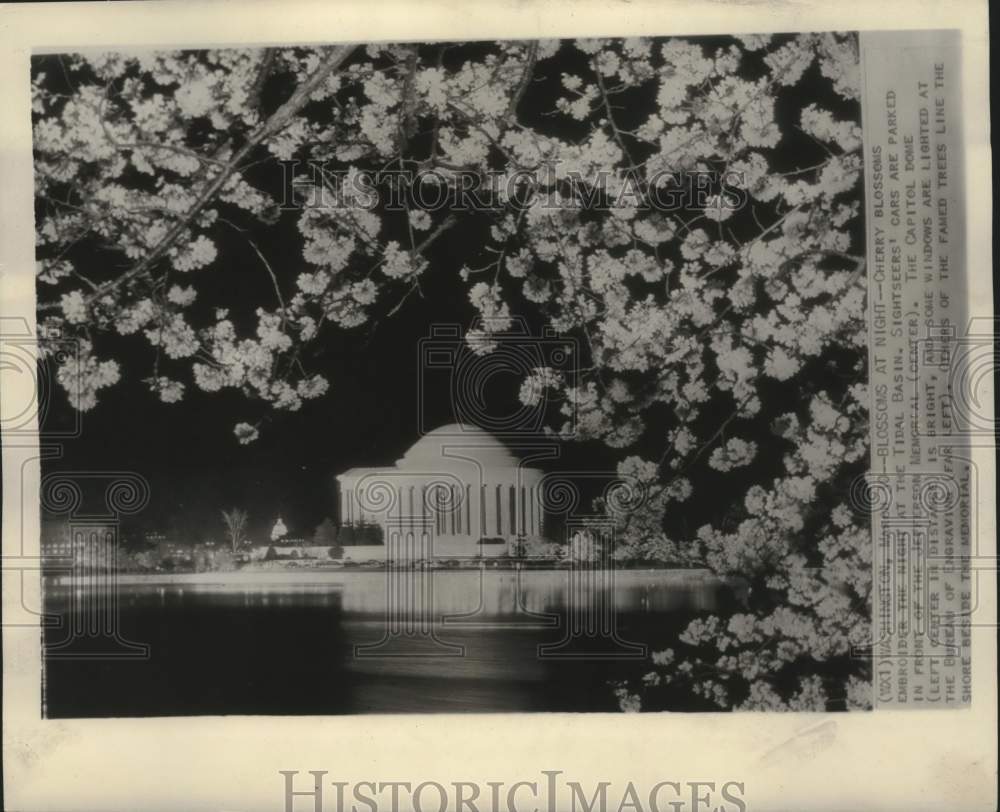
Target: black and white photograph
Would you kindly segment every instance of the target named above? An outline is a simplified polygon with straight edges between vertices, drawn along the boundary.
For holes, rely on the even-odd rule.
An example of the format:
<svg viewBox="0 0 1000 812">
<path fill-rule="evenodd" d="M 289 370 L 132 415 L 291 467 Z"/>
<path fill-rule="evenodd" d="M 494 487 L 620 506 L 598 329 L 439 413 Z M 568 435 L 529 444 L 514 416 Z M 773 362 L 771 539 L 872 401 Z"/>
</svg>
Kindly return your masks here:
<svg viewBox="0 0 1000 812">
<path fill-rule="evenodd" d="M 491 721 L 516 714 L 527 741 L 546 718 L 706 720 L 812 716 L 807 742 L 820 753 L 850 716 L 967 713 L 993 689 L 972 680 L 996 650 L 972 652 L 976 630 L 995 624 L 993 512 L 978 509 L 994 478 L 976 449 L 991 440 L 995 334 L 976 305 L 966 222 L 972 161 L 963 148 L 972 126 L 959 32 L 779 27 L 761 18 L 760 33 L 670 33 L 669 27 L 631 36 L 337 38 L 317 28 L 316 40 L 137 44 L 110 35 L 29 50 L 33 274 L 24 274 L 31 319 L 4 314 L 3 374 L 32 373 L 31 408 L 4 413 L 7 476 L 37 470 L 37 493 L 4 518 L 5 590 L 13 574 L 27 621 L 4 624 L 39 653 L 30 711 L 44 725 L 159 723 L 251 717 L 262 740 L 281 717 Z M 557 790 L 551 762 L 521 780 L 536 808 L 653 809 L 754 809 L 752 775 L 669 775 L 655 788 L 583 791 L 579 774 Z M 318 762 L 273 764 L 273 809 L 344 809 L 344 787 L 364 809 L 439 808 L 415 794 L 401 807 L 376 783 L 405 773 L 321 779 L 349 745 L 344 737 Z M 512 779 L 503 808 L 438 783 L 442 809 L 521 809 Z M 789 757 L 796 745 L 770 738 L 762 764 Z"/>
<path fill-rule="evenodd" d="M 53 717 L 229 713 L 363 713 L 384 711 L 857 710 L 871 707 L 871 665 L 850 650 L 870 639 L 871 539 L 866 515 L 851 499 L 851 484 L 868 469 L 867 349 L 858 37 L 847 31 L 787 35 L 381 44 L 330 47 L 45 54 L 32 60 L 39 328 L 57 384 L 47 428 L 81 430 L 42 468 L 46 611 L 63 621 L 46 629 L 45 711 Z M 114 601 L 94 602 L 92 592 L 114 587 Z M 82 470 L 122 472 L 82 479 Z"/>
</svg>

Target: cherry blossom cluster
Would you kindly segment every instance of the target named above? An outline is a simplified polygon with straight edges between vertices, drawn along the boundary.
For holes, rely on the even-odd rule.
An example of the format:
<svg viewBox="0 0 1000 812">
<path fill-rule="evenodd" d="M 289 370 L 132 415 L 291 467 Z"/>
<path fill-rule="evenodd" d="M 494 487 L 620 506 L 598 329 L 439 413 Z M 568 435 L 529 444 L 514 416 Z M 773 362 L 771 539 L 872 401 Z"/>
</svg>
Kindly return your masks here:
<svg viewBox="0 0 1000 812">
<path fill-rule="evenodd" d="M 604 444 L 619 453 L 621 477 L 643 484 L 642 504 L 616 516 L 620 558 L 693 562 L 749 584 L 743 609 L 694 621 L 675 649 L 657 653 L 642 684 L 617 686 L 623 707 L 636 709 L 677 683 L 718 707 L 816 709 L 830 704 L 864 707 L 868 694 L 866 665 L 849 654 L 868 634 L 870 545 L 865 517 L 830 505 L 867 458 L 865 263 L 859 239 L 861 152 L 857 39 L 850 35 L 827 33 L 720 40 L 631 38 L 454 45 L 375 44 L 351 49 L 284 48 L 71 55 L 37 61 L 33 81 L 40 333 L 77 340 L 81 349 L 56 375 L 76 409 L 93 409 L 102 390 L 120 383 L 119 342 L 144 342 L 152 369 L 136 376 L 165 404 L 201 393 L 237 390 L 273 414 L 295 411 L 339 385 L 309 369 L 310 349 L 419 301 L 427 275 L 449 273 L 479 317 L 465 335 L 472 352 L 490 354 L 520 313 L 530 311 L 583 348 L 571 376 L 543 366 L 528 372 L 519 389 L 524 405 L 559 404 L 561 436 Z M 725 516 L 690 533 L 667 532 L 671 515 L 690 504 L 695 488 L 725 477 L 741 483 Z M 427 250 L 471 216 L 490 219 L 484 243 L 451 270 L 432 267 Z M 462 186 L 470 174 L 508 190 L 488 212 L 450 213 L 418 201 Z M 361 180 L 365 173 L 415 169 L 425 195 L 405 195 L 403 209 L 385 207 Z M 727 179 L 670 212 L 647 204 L 650 190 L 683 175 Z M 249 307 L 226 299 L 214 277 L 252 273 L 269 293 Z M 294 234 L 300 249 L 291 265 L 276 267 L 262 233 Z M 294 205 L 261 178 L 296 165 L 315 167 L 293 179 Z M 240 444 L 257 440 L 263 421 L 240 414 L 233 431 Z M 787 144 L 813 149 L 816 159 L 789 166 Z M 516 179 L 532 172 L 530 189 Z"/>
</svg>

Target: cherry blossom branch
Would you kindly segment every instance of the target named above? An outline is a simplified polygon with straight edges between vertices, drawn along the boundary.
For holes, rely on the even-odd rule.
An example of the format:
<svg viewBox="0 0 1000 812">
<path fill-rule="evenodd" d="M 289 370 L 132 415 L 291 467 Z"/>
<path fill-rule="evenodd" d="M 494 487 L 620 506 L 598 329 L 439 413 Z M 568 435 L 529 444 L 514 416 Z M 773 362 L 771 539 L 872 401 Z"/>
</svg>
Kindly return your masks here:
<svg viewBox="0 0 1000 812">
<path fill-rule="evenodd" d="M 855 266 L 845 288 L 850 287 L 860 276 L 866 267 L 866 257 L 855 255 L 844 252 L 826 249 L 809 249 L 787 259 L 779 267 L 776 273 L 780 273 L 791 267 L 796 263 L 810 256 L 818 256 L 822 258 L 834 258 L 853 263 Z"/>
<path fill-rule="evenodd" d="M 627 160 L 629 164 L 629 168 L 634 172 L 638 172 L 638 168 L 625 143 L 621 132 L 615 122 L 613 113 L 606 87 L 595 59 L 592 62 L 592 68 L 595 74 L 597 80 L 597 84 L 601 94 L 603 105 L 607 115 L 609 125 L 611 126 L 615 139 L 624 156 Z"/>
<path fill-rule="evenodd" d="M 513 121 L 516 117 L 517 108 L 528 86 L 537 61 L 537 55 L 540 43 L 536 40 L 530 44 L 526 63 L 520 81 L 514 93 L 511 98 L 507 109 L 506 118 L 509 122 Z"/>
<path fill-rule="evenodd" d="M 257 110 L 260 105 L 263 87 L 272 69 L 276 55 L 276 49 L 272 48 L 265 49 L 253 83 L 248 93 L 248 103 L 252 110 Z"/>
<path fill-rule="evenodd" d="M 454 215 L 450 215 L 439 225 L 415 248 L 415 253 L 420 254 L 434 242 L 444 233 L 458 222 L 458 218 Z M 401 300 L 388 312 L 387 317 L 392 317 L 399 311 L 407 299 L 414 290 L 418 288 L 418 280 L 415 278 L 413 283 Z"/>
<path fill-rule="evenodd" d="M 400 97 L 398 121 L 397 125 L 400 156 L 406 151 L 406 146 L 417 129 L 416 116 L 416 92 L 415 81 L 419 57 L 418 46 L 412 44 L 408 50 L 405 66 L 405 76 Z"/>
<path fill-rule="evenodd" d="M 254 240 L 248 236 L 245 229 L 241 228 L 226 218 L 219 217 L 219 220 L 240 233 L 256 254 L 267 271 L 270 276 L 276 296 L 277 300 L 282 312 L 282 324 L 284 325 L 286 318 L 286 313 L 287 307 L 282 295 L 277 277 L 272 267 Z"/>
<path fill-rule="evenodd" d="M 147 273 L 157 261 L 167 253 L 204 208 L 215 199 L 243 162 L 257 147 L 286 127 L 297 113 L 309 102 L 311 96 L 325 79 L 344 64 L 358 46 L 355 45 L 338 46 L 320 65 L 293 93 L 291 97 L 250 136 L 245 143 L 215 177 L 206 183 L 192 205 L 185 214 L 149 252 L 142 260 L 118 277 L 103 284 L 86 299 L 89 303 L 119 288 L 128 282 Z M 38 306 L 38 311 L 47 311 L 60 308 L 59 302 Z"/>
<path fill-rule="evenodd" d="M 226 162 L 203 155 L 195 150 L 175 144 L 142 141 L 118 142 L 109 128 L 104 111 L 110 95 L 113 84 L 109 81 L 106 85 L 104 94 L 98 106 L 97 117 L 106 138 L 118 151 L 145 149 L 170 151 L 196 160 L 200 163 L 206 163 L 222 167 L 226 167 Z"/>
<path fill-rule="evenodd" d="M 510 154 L 501 144 L 499 139 L 502 135 L 502 131 L 495 137 L 472 116 L 454 102 L 449 101 L 448 107 L 459 114 L 466 123 L 485 137 L 493 147 L 502 154 L 511 166 L 517 166 L 517 163 Z"/>
</svg>

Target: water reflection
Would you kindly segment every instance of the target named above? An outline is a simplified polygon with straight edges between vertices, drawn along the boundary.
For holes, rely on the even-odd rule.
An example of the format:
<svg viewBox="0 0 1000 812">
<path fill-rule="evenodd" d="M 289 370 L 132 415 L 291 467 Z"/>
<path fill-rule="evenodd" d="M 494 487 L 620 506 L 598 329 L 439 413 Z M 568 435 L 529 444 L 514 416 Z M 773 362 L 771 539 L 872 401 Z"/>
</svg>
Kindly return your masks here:
<svg viewBox="0 0 1000 812">
<path fill-rule="evenodd" d="M 432 594 L 431 601 L 406 601 L 409 606 L 424 608 L 436 615 L 473 615 L 500 616 L 578 609 L 603 599 L 619 611 L 659 612 L 682 608 L 710 611 L 716 606 L 720 595 L 738 587 L 699 572 L 642 570 L 602 571 L 587 580 L 571 570 L 483 570 L 455 571 L 400 571 L 418 583 L 425 583 L 424 592 Z M 231 607 L 235 595 L 242 606 L 285 606 L 304 603 L 316 606 L 338 605 L 345 612 L 359 614 L 380 614 L 394 607 L 393 585 L 384 570 L 340 573 L 297 573 L 297 580 L 257 578 L 251 581 L 235 578 L 225 581 L 186 576 L 176 583 L 145 584 L 121 579 L 116 588 L 123 603 L 133 606 L 154 594 L 162 605 L 184 600 L 186 596 L 210 596 L 210 602 Z M 55 584 L 46 586 L 46 599 L 56 612 L 71 596 L 81 603 L 94 594 L 89 589 Z"/>
<path fill-rule="evenodd" d="M 672 644 L 691 617 L 739 597 L 732 586 L 696 573 L 624 571 L 581 579 L 568 571 L 473 570 L 415 573 L 426 579 L 395 583 L 385 571 L 303 573 L 288 584 L 274 578 L 240 582 L 185 579 L 182 584 L 120 584 L 117 602 L 121 635 L 150 645 L 150 659 L 138 661 L 51 658 L 46 665 L 46 711 L 52 717 L 226 713 L 274 714 L 392 712 L 616 710 L 608 681 L 641 673 L 649 667 L 648 654 Z M 57 614 L 71 612 L 89 597 L 63 585 L 46 589 L 46 609 Z M 599 632 L 604 617 L 612 617 L 624 647 L 611 645 Z M 59 645 L 60 630 L 46 630 L 46 646 Z M 86 654 L 88 640 L 60 648 Z"/>
</svg>

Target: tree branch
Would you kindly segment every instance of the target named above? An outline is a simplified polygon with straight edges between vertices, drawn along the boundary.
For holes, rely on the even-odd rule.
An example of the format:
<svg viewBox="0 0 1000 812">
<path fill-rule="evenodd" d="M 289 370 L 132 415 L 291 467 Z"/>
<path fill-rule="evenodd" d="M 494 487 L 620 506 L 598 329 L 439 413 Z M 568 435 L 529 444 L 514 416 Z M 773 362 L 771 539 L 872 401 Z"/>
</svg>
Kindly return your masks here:
<svg viewBox="0 0 1000 812">
<path fill-rule="evenodd" d="M 458 219 L 455 215 L 450 215 L 436 228 L 414 249 L 414 253 L 420 254 L 435 241 L 446 231 L 452 227 L 457 223 Z M 392 316 L 398 312 L 409 296 L 418 287 L 418 281 L 416 278 L 410 288 L 400 301 L 387 313 L 387 318 Z"/>
<path fill-rule="evenodd" d="M 195 201 L 185 214 L 149 252 L 142 260 L 120 276 L 103 284 L 88 297 L 88 303 L 112 292 L 126 283 L 148 272 L 185 232 L 196 217 L 217 196 L 239 167 L 255 148 L 286 127 L 294 117 L 307 103 L 320 84 L 334 71 L 340 68 L 356 49 L 356 45 L 338 46 L 320 65 L 314 73 L 295 90 L 291 97 L 250 136 L 247 141 L 218 173 L 205 184 Z M 40 311 L 59 308 L 58 302 L 38 307 Z"/>
<path fill-rule="evenodd" d="M 254 82 L 249 91 L 248 96 L 248 103 L 251 109 L 258 110 L 260 105 L 263 87 L 270 73 L 274 63 L 276 54 L 276 49 L 272 48 L 268 48 L 264 50 L 262 57 Z"/>
<path fill-rule="evenodd" d="M 537 39 L 530 44 L 525 67 L 518 85 L 510 100 L 507 110 L 506 115 L 508 122 L 512 121 L 516 116 L 516 110 L 530 82 L 533 71 L 537 61 L 537 55 L 539 47 Z"/>
<path fill-rule="evenodd" d="M 606 87 L 595 59 L 592 63 L 592 68 L 594 72 L 601 95 L 608 122 L 612 129 L 615 140 L 629 164 L 629 168 L 634 172 L 638 172 L 638 168 L 625 143 L 622 134 L 614 120 L 614 116 Z"/>
</svg>

